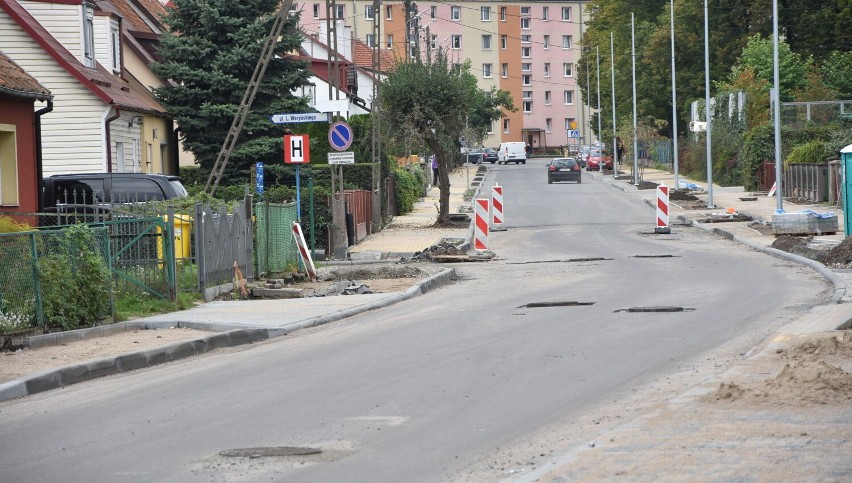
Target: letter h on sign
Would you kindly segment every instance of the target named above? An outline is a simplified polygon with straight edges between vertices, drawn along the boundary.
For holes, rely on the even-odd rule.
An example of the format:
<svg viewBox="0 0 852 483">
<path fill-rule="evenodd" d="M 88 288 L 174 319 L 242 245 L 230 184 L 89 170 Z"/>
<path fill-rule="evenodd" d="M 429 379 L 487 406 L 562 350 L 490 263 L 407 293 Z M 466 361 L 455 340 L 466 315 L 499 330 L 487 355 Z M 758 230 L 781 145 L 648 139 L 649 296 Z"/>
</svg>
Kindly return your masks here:
<svg viewBox="0 0 852 483">
<path fill-rule="evenodd" d="M 284 162 L 287 164 L 304 164 L 310 162 L 309 135 L 284 135 Z"/>
</svg>

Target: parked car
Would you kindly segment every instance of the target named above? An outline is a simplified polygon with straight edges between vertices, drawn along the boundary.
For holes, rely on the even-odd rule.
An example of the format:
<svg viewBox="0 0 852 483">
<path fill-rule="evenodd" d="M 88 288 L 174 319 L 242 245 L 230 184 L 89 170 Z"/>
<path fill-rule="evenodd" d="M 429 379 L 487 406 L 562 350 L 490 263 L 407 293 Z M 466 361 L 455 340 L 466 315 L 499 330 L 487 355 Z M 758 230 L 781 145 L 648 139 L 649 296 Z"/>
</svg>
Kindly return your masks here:
<svg viewBox="0 0 852 483">
<path fill-rule="evenodd" d="M 599 170 L 602 162 L 603 164 L 603 169 L 612 170 L 613 168 L 613 161 L 611 155 L 607 149 L 601 146 L 592 146 L 587 157 L 585 169 L 590 170 Z"/>
<path fill-rule="evenodd" d="M 510 162 L 526 164 L 527 158 L 527 153 L 526 144 L 523 142 L 505 142 L 500 144 L 498 151 L 498 164 L 507 164 Z"/>
<path fill-rule="evenodd" d="M 482 150 L 478 148 L 475 148 L 468 151 L 465 156 L 465 162 L 472 164 L 479 164 L 482 160 L 483 154 Z"/>
<path fill-rule="evenodd" d="M 581 183 L 581 175 L 582 173 L 580 165 L 576 158 L 569 157 L 567 158 L 554 158 L 547 166 L 548 184 L 552 184 L 555 181 L 576 181 L 577 183 Z"/>
<path fill-rule="evenodd" d="M 129 173 L 87 173 L 83 174 L 70 174 L 54 175 L 44 179 L 42 189 L 42 212 L 68 212 L 67 206 L 73 206 L 77 209 L 86 206 L 99 206 L 117 203 L 130 203 L 165 200 L 189 196 L 178 177 L 155 174 Z"/>
<path fill-rule="evenodd" d="M 482 162 L 489 162 L 494 165 L 498 160 L 498 154 L 496 150 L 492 148 L 485 148 L 482 152 Z"/>
</svg>

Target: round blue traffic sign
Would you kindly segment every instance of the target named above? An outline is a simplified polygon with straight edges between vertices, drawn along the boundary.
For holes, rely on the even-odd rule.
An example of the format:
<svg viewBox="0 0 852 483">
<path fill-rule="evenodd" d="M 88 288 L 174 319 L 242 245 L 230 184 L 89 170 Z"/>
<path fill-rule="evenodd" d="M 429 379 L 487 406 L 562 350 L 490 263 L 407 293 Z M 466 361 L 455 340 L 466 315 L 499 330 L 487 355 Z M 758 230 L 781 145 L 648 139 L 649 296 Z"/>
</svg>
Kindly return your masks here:
<svg viewBox="0 0 852 483">
<path fill-rule="evenodd" d="M 331 147 L 338 151 L 343 151 L 349 148 L 353 141 L 353 132 L 351 127 L 345 122 L 339 121 L 332 124 L 330 127 L 328 136 Z"/>
</svg>

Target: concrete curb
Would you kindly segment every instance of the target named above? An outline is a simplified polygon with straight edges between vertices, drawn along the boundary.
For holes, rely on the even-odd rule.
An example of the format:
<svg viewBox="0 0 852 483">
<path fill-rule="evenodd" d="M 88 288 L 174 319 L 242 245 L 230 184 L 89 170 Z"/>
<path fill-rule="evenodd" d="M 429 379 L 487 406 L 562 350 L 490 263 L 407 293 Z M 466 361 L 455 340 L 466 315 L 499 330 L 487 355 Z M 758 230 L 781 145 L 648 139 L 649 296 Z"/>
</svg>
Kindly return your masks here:
<svg viewBox="0 0 852 483">
<path fill-rule="evenodd" d="M 284 335 L 299 329 L 321 325 L 394 304 L 426 293 L 456 279 L 455 269 L 445 269 L 439 273 L 422 280 L 404 292 L 383 300 L 358 306 L 332 314 L 312 318 L 280 328 L 216 323 L 178 322 L 130 322 L 29 338 L 39 340 L 29 347 L 35 348 L 70 341 L 101 337 L 116 333 L 134 330 L 147 330 L 159 328 L 190 328 L 220 332 L 211 336 L 180 342 L 149 350 L 118 355 L 44 371 L 0 384 L 0 401 L 15 399 L 101 377 L 153 366 L 194 356 L 217 349 L 249 344 Z"/>
</svg>

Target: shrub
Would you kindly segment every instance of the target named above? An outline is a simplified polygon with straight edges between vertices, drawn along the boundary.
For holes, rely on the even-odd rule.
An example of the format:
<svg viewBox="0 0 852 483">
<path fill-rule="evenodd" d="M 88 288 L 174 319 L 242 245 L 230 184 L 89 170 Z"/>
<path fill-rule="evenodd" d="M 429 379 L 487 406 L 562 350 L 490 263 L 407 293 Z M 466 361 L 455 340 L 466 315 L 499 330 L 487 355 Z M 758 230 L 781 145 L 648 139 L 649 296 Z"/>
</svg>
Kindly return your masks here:
<svg viewBox="0 0 852 483">
<path fill-rule="evenodd" d="M 18 232 L 31 231 L 33 230 L 29 225 L 15 221 L 14 219 L 8 216 L 4 215 L 0 215 L 0 233 L 14 233 Z"/>
<path fill-rule="evenodd" d="M 422 189 L 425 178 L 421 169 L 418 166 L 409 168 L 406 170 L 400 169 L 394 172 L 397 210 L 399 214 L 405 214 L 411 212 L 416 201 L 421 197 Z"/>
<path fill-rule="evenodd" d="M 819 141 L 811 141 L 793 148 L 785 160 L 785 164 L 795 164 L 806 163 L 813 164 L 824 163 L 829 154 L 826 143 Z"/>
</svg>

